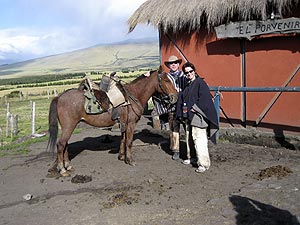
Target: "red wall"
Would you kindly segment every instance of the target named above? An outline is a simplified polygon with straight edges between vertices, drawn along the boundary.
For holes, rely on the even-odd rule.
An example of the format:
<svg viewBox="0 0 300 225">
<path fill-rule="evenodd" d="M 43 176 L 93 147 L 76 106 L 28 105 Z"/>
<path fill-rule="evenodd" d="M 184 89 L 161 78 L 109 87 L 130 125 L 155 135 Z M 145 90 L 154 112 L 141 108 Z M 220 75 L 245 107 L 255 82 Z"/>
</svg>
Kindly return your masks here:
<svg viewBox="0 0 300 225">
<path fill-rule="evenodd" d="M 201 34 L 186 35 L 184 32 L 171 37 L 182 51 L 189 61 L 195 64 L 197 71 L 200 76 L 204 77 L 209 86 L 225 86 L 242 87 L 242 70 L 241 39 L 235 39 L 217 40 L 214 35 L 203 30 Z M 251 87 L 263 87 L 282 86 L 295 70 L 300 63 L 300 35 L 296 36 L 280 36 L 255 39 L 245 42 L 246 72 L 246 86 Z M 300 132 L 300 92 L 284 92 L 279 98 L 258 126 L 262 128 L 279 129 L 294 132 Z M 272 92 L 263 92 L 259 93 L 249 92 L 246 95 L 246 113 L 247 125 L 251 126 L 258 118 L 267 105 L 272 99 L 276 93 Z M 241 124 L 242 116 L 242 94 L 238 92 L 222 92 L 221 106 L 231 121 L 236 124 Z M 171 41 L 161 33 L 161 54 L 162 62 L 166 61 L 169 56 L 174 54 L 183 59 Z M 288 86 L 300 86 L 300 70 Z M 221 113 L 221 118 L 226 117 Z"/>
<path fill-rule="evenodd" d="M 278 37 L 259 39 L 252 42 L 247 42 L 246 47 L 246 59 L 247 65 L 246 69 L 247 79 L 247 86 L 283 86 L 289 79 L 292 75 L 297 67 L 300 63 L 300 36 L 295 37 Z M 268 123 L 283 124 L 291 126 L 296 126 L 300 127 L 300 93 L 292 92 L 286 92 L 282 94 L 263 120 L 263 122 Z M 269 102 L 270 102 L 277 93 L 249 93 L 247 96 L 247 107 L 255 106 L 255 110 L 247 110 L 247 118 L 251 120 L 256 120 Z M 291 81 L 288 86 L 300 86 L 300 70 Z"/>
</svg>

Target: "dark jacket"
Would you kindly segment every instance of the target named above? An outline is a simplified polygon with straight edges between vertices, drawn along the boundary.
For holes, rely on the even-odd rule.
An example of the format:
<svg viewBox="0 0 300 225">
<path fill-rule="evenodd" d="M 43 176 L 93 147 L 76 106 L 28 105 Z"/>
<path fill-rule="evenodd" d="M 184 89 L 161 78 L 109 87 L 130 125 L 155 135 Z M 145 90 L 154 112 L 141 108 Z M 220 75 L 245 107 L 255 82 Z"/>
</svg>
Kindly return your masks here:
<svg viewBox="0 0 300 225">
<path fill-rule="evenodd" d="M 186 103 L 187 109 L 187 118 L 190 122 L 195 121 L 200 121 L 193 117 L 197 116 L 201 119 L 202 116 L 208 126 L 208 134 L 212 141 L 215 142 L 215 134 L 219 127 L 218 119 L 216 110 L 213 103 L 209 88 L 205 81 L 197 76 L 196 75 L 196 79 L 192 82 L 190 82 L 179 96 L 177 103 L 176 110 L 176 116 L 179 120 L 183 118 L 182 107 L 184 103 Z M 196 112 L 191 111 L 192 107 Z M 192 124 L 192 126 L 197 126 L 197 124 Z M 201 127 L 201 125 L 198 126 Z"/>
</svg>

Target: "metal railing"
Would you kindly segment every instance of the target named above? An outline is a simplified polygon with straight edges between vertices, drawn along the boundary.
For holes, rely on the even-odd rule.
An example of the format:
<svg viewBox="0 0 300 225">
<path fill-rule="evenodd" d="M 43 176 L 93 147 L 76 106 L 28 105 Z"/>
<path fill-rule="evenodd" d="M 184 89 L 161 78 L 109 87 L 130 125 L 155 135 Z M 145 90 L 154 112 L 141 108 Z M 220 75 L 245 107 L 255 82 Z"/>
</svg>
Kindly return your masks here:
<svg viewBox="0 0 300 225">
<path fill-rule="evenodd" d="M 219 118 L 220 110 L 221 109 L 224 115 L 229 122 L 231 121 L 229 119 L 225 112 L 220 105 L 220 93 L 221 91 L 230 92 L 242 92 L 242 124 L 245 128 L 246 124 L 246 93 L 244 92 L 277 92 L 275 95 L 262 112 L 255 122 L 255 126 L 258 126 L 262 120 L 266 115 L 283 92 L 300 92 L 300 87 L 288 87 L 288 86 L 300 69 L 300 64 L 299 64 L 292 74 L 289 77 L 282 86 L 276 87 L 246 87 L 245 76 L 245 71 L 243 71 L 242 87 L 225 87 L 221 86 L 215 87 L 210 87 L 210 91 L 214 91 L 214 103 L 218 114 L 218 118 Z M 232 122 L 231 125 L 233 125 Z"/>
<path fill-rule="evenodd" d="M 277 93 L 271 101 L 263 111 L 257 119 L 255 124 L 257 127 L 277 100 L 283 91 L 284 92 L 300 92 L 300 87 L 237 87 L 211 86 L 209 90 L 214 91 L 214 103 L 219 119 L 220 114 L 220 110 L 222 111 L 227 120 L 231 121 L 230 120 L 223 109 L 220 104 L 220 100 L 221 92 L 277 92 Z M 244 100 L 242 103 L 242 123 L 245 127 L 246 121 L 246 104 Z"/>
</svg>

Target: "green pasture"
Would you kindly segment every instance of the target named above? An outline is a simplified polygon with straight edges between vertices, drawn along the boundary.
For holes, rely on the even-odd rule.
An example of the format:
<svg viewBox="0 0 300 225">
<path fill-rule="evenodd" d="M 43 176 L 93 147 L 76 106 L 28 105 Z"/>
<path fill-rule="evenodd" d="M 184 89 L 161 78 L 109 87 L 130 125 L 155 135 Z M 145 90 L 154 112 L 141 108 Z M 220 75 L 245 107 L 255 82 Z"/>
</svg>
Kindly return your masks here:
<svg viewBox="0 0 300 225">
<path fill-rule="evenodd" d="M 45 84 L 45 86 L 32 87 L 28 87 L 24 84 L 14 84 L 0 85 L 0 139 L 0 156 L 8 153 L 7 151 L 11 149 L 18 149 L 13 153 L 23 153 L 27 151 L 25 147 L 33 141 L 30 137 L 32 133 L 31 110 L 31 106 L 32 102 L 35 102 L 35 133 L 39 134 L 48 132 L 48 115 L 50 103 L 54 96 L 54 89 L 56 94 L 58 94 L 68 89 L 77 87 L 83 78 L 75 78 L 64 80 L 59 80 L 59 78 L 49 86 L 45 81 L 38 84 Z M 6 123 L 7 106 L 9 102 L 9 110 L 11 114 L 18 115 L 18 131 L 17 135 L 11 135 L 10 128 L 7 136 L 6 134 Z M 146 72 L 147 71 L 126 71 L 124 72 L 117 72 L 117 74 L 121 80 L 122 83 L 128 83 L 138 76 Z M 102 75 L 96 74 L 88 74 L 86 75 L 94 81 L 98 83 L 101 79 Z M 48 139 L 47 135 L 42 138 L 36 138 L 34 141 L 44 140 Z M 64 83 L 70 83 L 70 80 L 72 84 L 68 84 L 64 85 Z M 10 96 L 13 92 L 16 95 Z M 17 94 L 22 91 L 22 95 Z M 59 85 L 54 83 L 59 83 Z"/>
</svg>

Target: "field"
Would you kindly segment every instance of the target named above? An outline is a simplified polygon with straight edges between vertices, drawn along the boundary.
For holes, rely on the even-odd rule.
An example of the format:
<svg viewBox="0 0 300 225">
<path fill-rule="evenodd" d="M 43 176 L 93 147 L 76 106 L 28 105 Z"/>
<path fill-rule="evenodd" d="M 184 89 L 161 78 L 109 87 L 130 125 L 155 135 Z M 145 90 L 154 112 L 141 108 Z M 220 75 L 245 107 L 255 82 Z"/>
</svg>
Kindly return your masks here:
<svg viewBox="0 0 300 225">
<path fill-rule="evenodd" d="M 134 78 L 149 70 L 158 68 L 159 64 L 159 49 L 157 40 L 141 40 L 136 43 L 132 42 L 109 45 L 100 45 L 72 52 L 35 59 L 8 65 L 0 65 L 0 149 L 7 149 L 9 144 L 25 137 L 30 136 L 32 132 L 31 121 L 31 105 L 33 101 L 36 106 L 35 132 L 42 133 L 48 130 L 48 112 L 51 99 L 56 95 L 70 88 L 76 88 L 85 76 L 89 77 L 94 81 L 99 82 L 104 74 L 109 74 L 112 72 L 116 72 L 123 82 L 129 82 Z M 11 114 L 18 115 L 18 134 L 13 136 L 6 133 L 7 127 L 6 119 L 8 103 L 9 103 L 9 111 Z"/>
<path fill-rule="evenodd" d="M 1 130 L 0 141 L 0 146 L 3 150 L 8 147 L 7 145 L 18 139 L 30 136 L 32 133 L 31 105 L 33 101 L 36 107 L 35 114 L 35 133 L 46 133 L 48 129 L 48 114 L 50 102 L 54 96 L 68 89 L 78 87 L 79 83 L 82 81 L 83 77 L 79 76 L 78 77 L 74 76 L 73 78 L 60 80 L 59 76 L 55 76 L 57 77 L 55 82 L 44 82 L 38 82 L 35 84 L 22 84 L 22 83 L 6 85 L 0 85 L 0 126 Z M 9 103 L 9 112 L 14 115 L 18 115 L 18 131 L 17 135 L 11 135 L 10 131 L 7 136 L 6 129 L 7 123 L 6 119 L 8 103 Z M 140 71 L 118 72 L 117 74 L 123 83 L 129 82 L 138 76 L 146 72 L 147 71 L 139 70 Z M 111 72 L 107 71 L 100 74 L 87 74 L 87 76 L 96 82 L 100 81 L 103 74 L 108 74 Z M 31 86 L 38 85 L 35 87 Z M 9 129 L 11 131 L 10 126 Z"/>
</svg>

